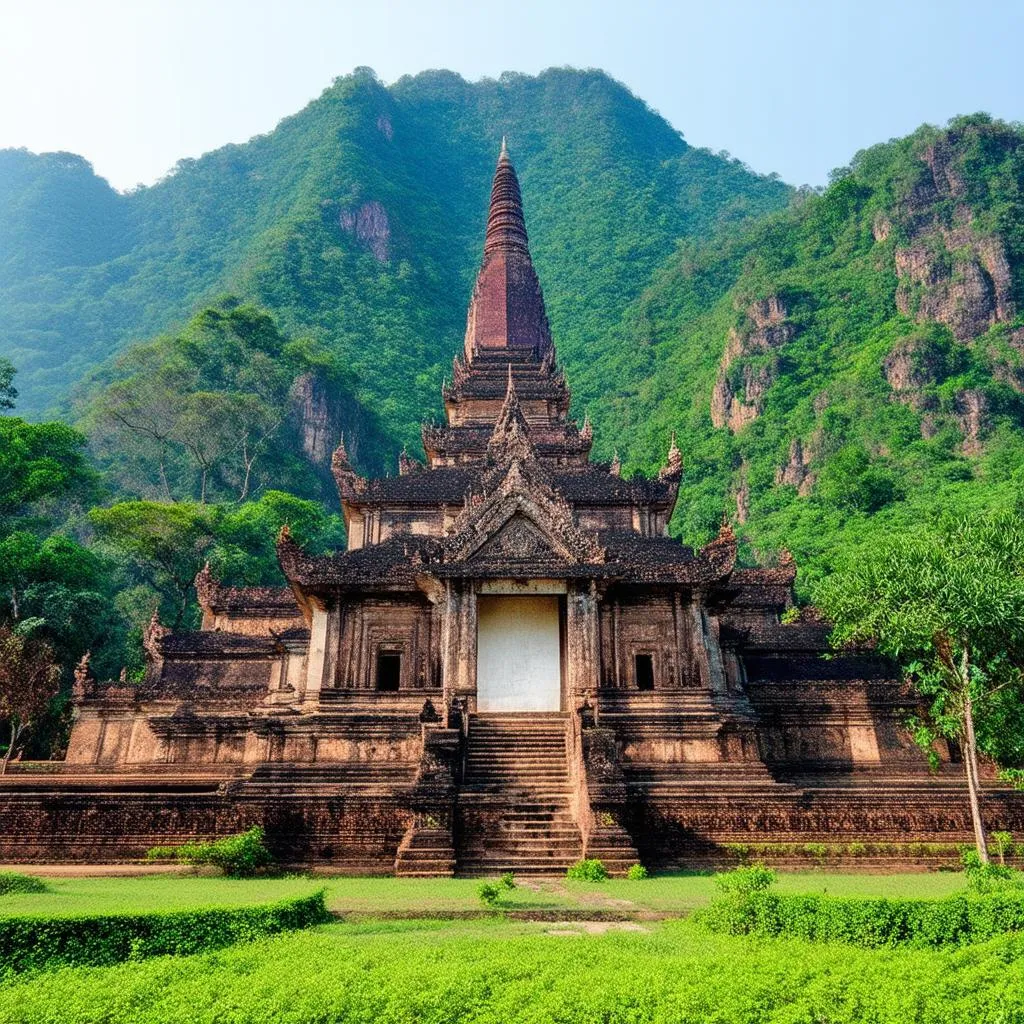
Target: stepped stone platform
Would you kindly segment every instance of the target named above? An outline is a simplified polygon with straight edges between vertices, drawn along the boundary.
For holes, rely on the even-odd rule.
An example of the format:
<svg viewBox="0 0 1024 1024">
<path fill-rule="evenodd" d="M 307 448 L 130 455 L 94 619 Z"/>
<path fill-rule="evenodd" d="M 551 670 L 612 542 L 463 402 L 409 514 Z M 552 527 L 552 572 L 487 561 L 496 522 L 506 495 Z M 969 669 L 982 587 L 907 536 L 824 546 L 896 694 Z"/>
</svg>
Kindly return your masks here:
<svg viewBox="0 0 1024 1024">
<path fill-rule="evenodd" d="M 463 875 L 492 875 L 510 871 L 520 874 L 561 874 L 583 855 L 583 843 L 574 807 L 567 746 L 569 722 L 564 714 L 471 715 L 470 719 L 463 780 L 456 803 L 457 873 Z"/>
<path fill-rule="evenodd" d="M 260 824 L 281 862 L 317 870 L 414 876 L 561 874 L 580 857 L 598 857 L 616 873 L 639 861 L 653 869 L 728 862 L 730 843 L 970 842 L 971 830 L 960 752 L 952 742 L 935 744 L 936 774 L 904 726 L 920 704 L 885 661 L 869 650 L 831 651 L 828 626 L 811 608 L 792 616 L 796 564 L 785 550 L 756 568 L 737 565 L 739 543 L 728 522 L 699 550 L 668 536 L 683 477 L 683 453 L 672 436 L 657 474 L 624 477 L 619 460 L 592 462 L 593 429 L 574 420 L 530 250 L 518 179 L 505 146 L 495 169 L 480 268 L 468 305 L 465 334 L 442 392 L 445 422 L 422 427 L 423 462 L 403 451 L 394 475 L 367 480 L 354 463 L 359 438 L 341 439 L 330 463 L 346 526 L 346 551 L 323 556 L 306 552 L 284 528 L 276 546 L 284 587 L 224 587 L 206 567 L 194 580 L 203 621 L 199 631 L 170 631 L 155 616 L 145 633 L 146 676 L 139 685 L 94 679 L 86 656 L 74 676 L 74 726 L 63 764 L 14 764 L 0 782 L 0 859 L 16 862 L 113 862 L 140 859 L 148 847 L 225 836 Z M 982 804 L 987 827 L 1024 834 L 1024 797 L 987 776 Z M 761 297 L 750 307 L 788 337 L 797 329 L 780 305 Z"/>
</svg>

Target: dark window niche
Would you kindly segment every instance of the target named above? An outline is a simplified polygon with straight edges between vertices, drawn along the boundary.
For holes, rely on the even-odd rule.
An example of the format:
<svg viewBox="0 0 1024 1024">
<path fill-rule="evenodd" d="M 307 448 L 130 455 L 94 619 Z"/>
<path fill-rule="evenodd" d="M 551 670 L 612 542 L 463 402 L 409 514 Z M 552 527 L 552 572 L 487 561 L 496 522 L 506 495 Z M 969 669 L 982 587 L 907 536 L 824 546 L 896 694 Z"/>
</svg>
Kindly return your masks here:
<svg viewBox="0 0 1024 1024">
<path fill-rule="evenodd" d="M 381 691 L 398 691 L 401 677 L 401 653 L 395 652 L 379 651 L 377 655 L 376 674 L 376 690 Z"/>
<path fill-rule="evenodd" d="M 651 654 L 636 654 L 634 659 L 635 667 L 635 678 L 637 689 L 644 691 L 649 691 L 654 689 L 654 678 L 653 659 Z"/>
</svg>

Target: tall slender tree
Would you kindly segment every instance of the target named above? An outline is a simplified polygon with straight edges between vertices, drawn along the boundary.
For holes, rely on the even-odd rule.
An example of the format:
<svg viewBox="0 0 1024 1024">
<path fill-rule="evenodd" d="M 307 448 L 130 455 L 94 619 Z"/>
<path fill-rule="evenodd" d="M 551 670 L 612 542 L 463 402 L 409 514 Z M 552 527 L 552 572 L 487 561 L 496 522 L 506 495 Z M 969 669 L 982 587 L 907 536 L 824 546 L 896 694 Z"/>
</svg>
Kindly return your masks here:
<svg viewBox="0 0 1024 1024">
<path fill-rule="evenodd" d="M 1018 512 L 1002 512 L 974 518 L 948 518 L 887 539 L 850 555 L 841 570 L 818 586 L 816 602 L 834 624 L 834 644 L 870 643 L 897 662 L 907 679 L 914 684 L 928 711 L 915 735 L 927 746 L 939 735 L 956 741 L 962 750 L 973 829 L 979 856 L 988 861 L 981 796 L 979 752 L 1007 763 L 1018 763 L 1024 754 L 1024 736 L 1019 727 L 1024 717 L 1024 518 Z"/>
</svg>

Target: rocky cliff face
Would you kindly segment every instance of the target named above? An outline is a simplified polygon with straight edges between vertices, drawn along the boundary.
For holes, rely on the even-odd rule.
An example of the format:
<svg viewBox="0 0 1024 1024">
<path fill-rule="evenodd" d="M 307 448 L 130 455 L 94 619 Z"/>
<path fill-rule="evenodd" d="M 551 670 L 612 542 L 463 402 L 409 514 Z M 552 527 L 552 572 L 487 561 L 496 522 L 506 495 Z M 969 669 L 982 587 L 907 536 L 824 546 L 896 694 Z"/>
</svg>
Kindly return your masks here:
<svg viewBox="0 0 1024 1024">
<path fill-rule="evenodd" d="M 895 267 L 899 282 L 895 297 L 897 308 L 921 322 L 932 320 L 948 326 L 958 341 L 970 341 L 998 323 L 1008 323 L 1016 314 L 1011 270 L 1003 240 L 998 234 L 983 231 L 977 226 L 975 213 L 967 202 L 968 188 L 958 162 L 963 158 L 956 146 L 956 138 L 946 137 L 925 148 L 921 158 L 928 170 L 901 205 L 898 214 L 910 242 L 895 249 Z M 875 224 L 875 239 L 884 239 L 889 234 L 885 218 Z"/>
<path fill-rule="evenodd" d="M 292 409 L 298 423 L 302 452 L 309 461 L 319 468 L 329 468 L 332 453 L 343 436 L 348 453 L 354 462 L 361 463 L 360 450 L 366 438 L 365 416 L 350 403 L 340 396 L 336 390 L 314 373 L 307 373 L 297 378 L 292 387 Z"/>
<path fill-rule="evenodd" d="M 746 309 L 744 326 L 730 330 L 711 398 L 711 419 L 715 427 L 726 426 L 735 434 L 761 414 L 766 393 L 779 373 L 777 359 L 750 361 L 750 357 L 772 355 L 794 337 L 797 328 L 786 320 L 789 314 L 784 300 L 779 295 L 771 295 L 752 304 Z"/>
<path fill-rule="evenodd" d="M 790 445 L 788 460 L 784 465 L 776 470 L 775 479 L 776 486 L 794 486 L 800 496 L 805 496 L 811 492 L 816 478 L 810 467 L 814 456 L 811 446 L 805 446 L 800 439 L 793 439 Z"/>
<path fill-rule="evenodd" d="M 341 229 L 354 237 L 358 243 L 371 252 L 378 262 L 385 263 L 389 260 L 390 252 L 391 228 L 387 213 L 383 205 L 377 201 L 368 201 L 356 207 L 347 207 L 341 210 L 339 216 L 339 222 Z"/>
</svg>

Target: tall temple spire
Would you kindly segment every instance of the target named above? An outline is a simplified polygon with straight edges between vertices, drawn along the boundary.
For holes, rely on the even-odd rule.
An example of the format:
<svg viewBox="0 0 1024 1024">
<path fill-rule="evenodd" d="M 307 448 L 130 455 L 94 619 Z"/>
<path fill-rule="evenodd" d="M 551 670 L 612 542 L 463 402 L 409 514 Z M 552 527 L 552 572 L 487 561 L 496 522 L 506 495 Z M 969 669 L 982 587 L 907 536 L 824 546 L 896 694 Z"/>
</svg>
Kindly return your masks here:
<svg viewBox="0 0 1024 1024">
<path fill-rule="evenodd" d="M 499 252 L 507 254 L 514 252 L 523 254 L 529 259 L 528 240 L 523 213 L 521 193 L 517 176 L 507 150 L 506 142 L 503 136 L 501 151 L 492 186 L 484 251 L 485 261 L 488 255 Z"/>
<path fill-rule="evenodd" d="M 493 180 L 482 261 L 468 312 L 465 345 L 466 358 L 471 361 L 480 350 L 512 349 L 532 350 L 539 356 L 546 355 L 552 344 L 540 285 L 531 262 L 519 183 L 504 138 Z"/>
</svg>

